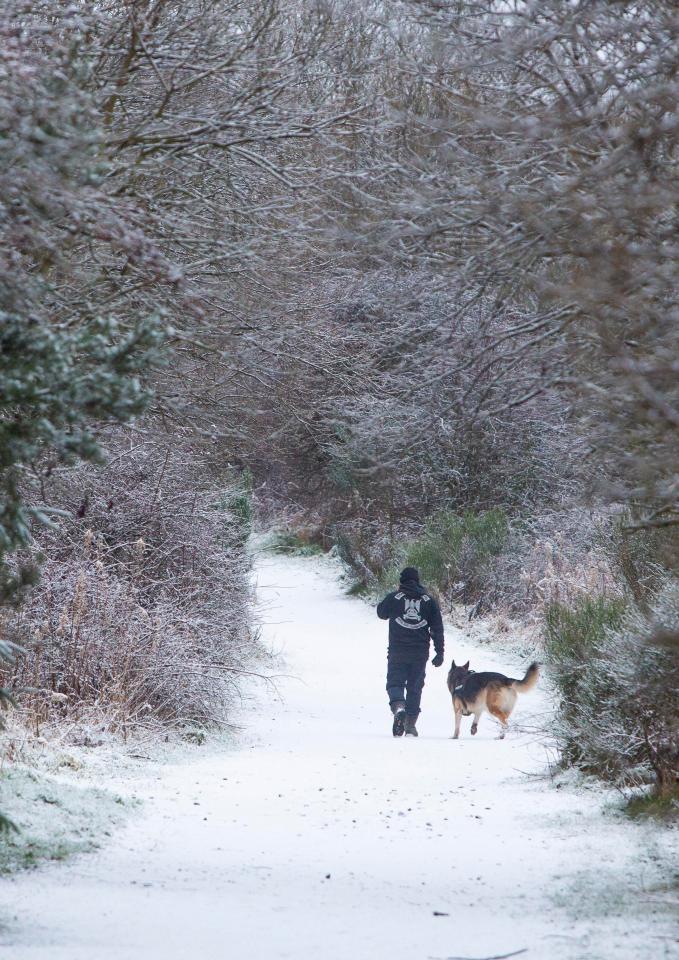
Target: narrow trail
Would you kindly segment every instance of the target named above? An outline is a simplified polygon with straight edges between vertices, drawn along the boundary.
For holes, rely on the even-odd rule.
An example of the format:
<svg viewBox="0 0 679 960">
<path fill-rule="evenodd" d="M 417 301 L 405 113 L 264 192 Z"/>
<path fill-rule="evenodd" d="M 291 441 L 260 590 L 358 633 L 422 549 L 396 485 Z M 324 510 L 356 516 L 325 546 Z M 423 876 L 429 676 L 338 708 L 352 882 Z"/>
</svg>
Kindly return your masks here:
<svg viewBox="0 0 679 960">
<path fill-rule="evenodd" d="M 664 895 L 654 894 L 660 871 L 653 831 L 602 816 L 600 792 L 556 788 L 542 776 L 547 754 L 536 735 L 515 731 L 501 743 L 495 723 L 485 715 L 474 739 L 465 720 L 462 740 L 451 741 L 452 712 L 445 684 L 445 668 L 428 670 L 418 739 L 392 739 L 384 686 L 386 627 L 366 604 L 344 596 L 329 562 L 264 557 L 258 564 L 259 596 L 263 606 L 267 640 L 284 652 L 288 676 L 263 694 L 256 714 L 246 713 L 243 745 L 165 768 L 150 786 L 143 811 L 98 853 L 22 875 L 2 884 L 0 955 L 17 960 L 222 960 L 423 960 L 456 957 L 484 958 L 526 949 L 526 960 L 647 960 L 677 955 Z M 447 630 L 446 659 L 471 657 L 473 667 L 519 673 L 525 664 L 503 663 L 490 649 L 470 647 L 456 630 Z M 520 700 L 514 717 L 525 729 L 546 708 L 540 688 Z"/>
</svg>

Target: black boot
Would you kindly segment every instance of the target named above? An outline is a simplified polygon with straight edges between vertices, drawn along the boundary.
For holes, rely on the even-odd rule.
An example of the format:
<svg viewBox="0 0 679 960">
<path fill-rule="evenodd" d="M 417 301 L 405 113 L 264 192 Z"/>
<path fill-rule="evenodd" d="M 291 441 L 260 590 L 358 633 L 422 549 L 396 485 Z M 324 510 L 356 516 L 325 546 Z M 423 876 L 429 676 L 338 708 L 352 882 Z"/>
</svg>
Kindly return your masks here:
<svg viewBox="0 0 679 960">
<path fill-rule="evenodd" d="M 406 736 L 418 737 L 418 732 L 416 728 L 416 723 L 417 717 L 407 716 L 405 718 L 405 732 Z"/>
<path fill-rule="evenodd" d="M 399 701 L 396 701 L 391 704 L 391 707 L 394 717 L 392 729 L 392 733 L 394 737 L 399 737 L 403 735 L 406 721 L 405 704 Z"/>
</svg>

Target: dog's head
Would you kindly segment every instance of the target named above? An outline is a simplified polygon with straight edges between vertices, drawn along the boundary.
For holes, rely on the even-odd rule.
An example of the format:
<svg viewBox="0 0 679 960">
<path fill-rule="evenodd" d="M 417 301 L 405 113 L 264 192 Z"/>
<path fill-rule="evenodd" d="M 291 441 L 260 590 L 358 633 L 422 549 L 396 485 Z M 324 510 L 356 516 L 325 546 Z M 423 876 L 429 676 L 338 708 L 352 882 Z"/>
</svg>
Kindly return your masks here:
<svg viewBox="0 0 679 960">
<path fill-rule="evenodd" d="M 465 665 L 457 666 L 453 660 L 447 679 L 447 683 L 450 690 L 452 691 L 457 687 L 464 683 L 466 678 L 470 672 L 469 667 L 469 661 L 467 661 Z"/>
</svg>

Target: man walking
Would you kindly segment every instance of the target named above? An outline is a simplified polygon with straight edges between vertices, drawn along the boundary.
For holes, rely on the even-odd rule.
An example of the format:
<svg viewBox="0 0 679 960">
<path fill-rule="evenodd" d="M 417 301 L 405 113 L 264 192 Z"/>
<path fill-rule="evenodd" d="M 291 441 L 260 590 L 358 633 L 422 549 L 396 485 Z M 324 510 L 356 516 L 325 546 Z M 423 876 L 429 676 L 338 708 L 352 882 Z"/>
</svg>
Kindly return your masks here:
<svg viewBox="0 0 679 960">
<path fill-rule="evenodd" d="M 435 655 L 431 662 L 436 667 L 442 666 L 444 656 L 444 630 L 439 606 L 420 583 L 418 569 L 408 566 L 400 574 L 399 589 L 387 595 L 377 606 L 377 614 L 380 619 L 389 620 L 388 666 L 386 687 L 393 716 L 392 734 L 396 737 L 404 735 L 417 736 L 416 722 L 420 711 L 420 702 L 429 650 L 430 638 L 434 641 Z"/>
</svg>

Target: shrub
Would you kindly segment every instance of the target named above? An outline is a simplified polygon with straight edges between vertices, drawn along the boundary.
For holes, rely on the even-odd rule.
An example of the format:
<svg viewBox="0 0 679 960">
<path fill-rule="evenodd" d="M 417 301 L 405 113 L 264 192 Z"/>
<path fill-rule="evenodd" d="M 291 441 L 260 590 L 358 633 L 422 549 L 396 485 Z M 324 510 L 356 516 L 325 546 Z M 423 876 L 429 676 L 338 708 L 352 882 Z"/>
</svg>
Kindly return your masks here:
<svg viewBox="0 0 679 960">
<path fill-rule="evenodd" d="M 512 521 L 508 543 L 493 564 L 492 599 L 514 614 L 536 613 L 541 617 L 545 607 L 554 602 L 570 605 L 575 598 L 605 595 L 611 598 L 621 595 L 621 585 L 614 580 L 607 551 L 602 547 L 603 532 L 607 526 L 605 518 L 576 507 L 569 506 L 559 511 L 549 511 L 541 515 Z"/>
<path fill-rule="evenodd" d="M 568 604 L 573 597 L 604 593 L 616 596 L 621 588 L 613 579 L 607 554 L 601 547 L 603 520 L 579 508 L 570 508 L 557 512 L 551 511 L 532 518 L 508 518 L 498 509 L 483 514 L 467 513 L 461 517 L 453 511 L 441 512 L 423 526 L 407 519 L 391 529 L 384 521 L 351 518 L 320 528 L 319 535 L 323 543 L 333 543 L 339 555 L 356 577 L 361 589 L 371 593 L 392 588 L 400 568 L 409 558 L 419 565 L 431 586 L 464 600 L 483 599 L 477 612 L 499 607 L 508 612 L 520 615 L 540 611 L 553 600 Z M 450 564 L 452 553 L 458 559 L 448 572 L 445 565 Z"/>
<path fill-rule="evenodd" d="M 507 517 L 501 509 L 495 509 L 480 513 L 466 512 L 462 517 L 448 511 L 441 511 L 428 520 L 422 535 L 408 544 L 399 559 L 399 564 L 418 567 L 423 582 L 443 592 L 451 591 L 465 602 L 470 602 L 484 592 L 488 584 L 493 559 L 499 555 L 507 542 L 509 531 Z M 395 571 L 391 570 L 392 580 Z"/>
<path fill-rule="evenodd" d="M 605 597 L 583 599 L 570 608 L 555 603 L 546 610 L 546 641 L 548 662 L 560 696 L 560 709 L 555 723 L 564 761 L 603 775 L 621 784 L 638 784 L 653 781 L 655 796 L 668 797 L 676 792 L 679 751 L 679 709 L 676 696 L 679 683 L 679 666 L 676 655 L 679 644 L 679 581 L 669 579 L 645 610 Z"/>
<path fill-rule="evenodd" d="M 27 497 L 26 474 L 50 473 L 53 464 L 93 460 L 101 455 L 96 432 L 102 421 L 127 421 L 139 414 L 149 401 L 148 365 L 161 360 L 169 326 L 151 297 L 141 305 L 143 287 L 171 270 L 142 234 L 138 217 L 130 216 L 129 200 L 113 195 L 101 164 L 102 133 L 92 90 L 85 90 L 86 60 L 72 31 L 81 27 L 80 13 L 55 3 L 50 11 L 33 9 L 27 18 L 24 4 L 3 4 L 0 27 L 3 58 L 0 114 L 0 194 L 3 198 L 0 220 L 0 600 L 21 592 L 37 577 L 29 557 L 9 574 L 5 564 L 30 544 L 33 520 L 48 522 L 54 513 L 50 504 Z M 132 284 L 128 275 L 139 270 Z"/>
<path fill-rule="evenodd" d="M 172 451 L 159 442 L 144 442 L 128 449 L 125 435 L 111 438 L 117 449 L 108 466 L 83 468 L 76 474 L 57 474 L 51 492 L 70 519 L 63 519 L 58 528 L 38 531 L 38 544 L 43 552 L 42 579 L 16 611 L 5 613 L 4 633 L 25 647 L 14 671 L 4 672 L 5 684 L 14 690 L 24 689 L 18 709 L 35 727 L 65 720 L 108 726 L 124 733 L 133 725 L 205 725 L 226 719 L 230 693 L 256 648 L 252 623 L 251 589 L 240 518 L 228 512 L 232 496 L 222 483 L 216 492 L 196 449 L 182 449 L 177 437 Z"/>
<path fill-rule="evenodd" d="M 600 669 L 607 640 L 607 632 L 620 624 L 625 608 L 623 600 L 601 596 L 578 598 L 570 606 L 557 602 L 549 603 L 545 610 L 545 628 L 546 654 L 552 677 L 560 697 L 558 729 L 563 761 L 568 764 L 586 761 L 586 754 L 581 739 L 581 726 L 596 710 L 602 691 L 602 684 L 608 684 L 609 670 Z"/>
</svg>

